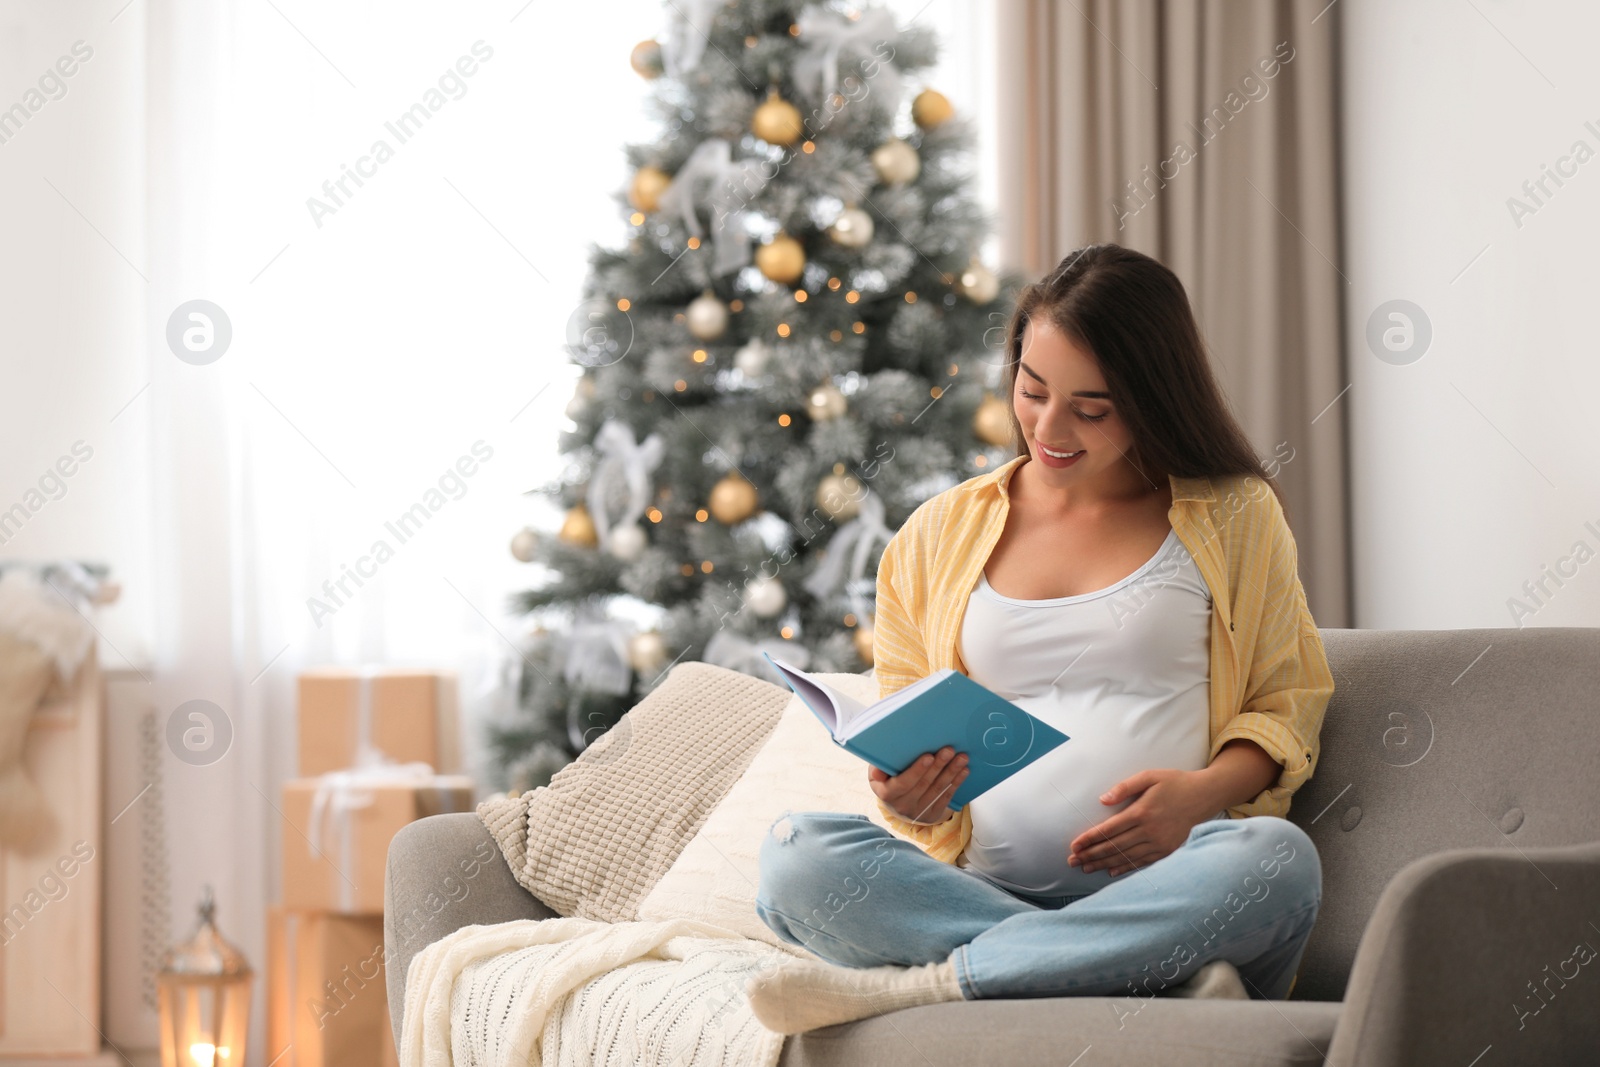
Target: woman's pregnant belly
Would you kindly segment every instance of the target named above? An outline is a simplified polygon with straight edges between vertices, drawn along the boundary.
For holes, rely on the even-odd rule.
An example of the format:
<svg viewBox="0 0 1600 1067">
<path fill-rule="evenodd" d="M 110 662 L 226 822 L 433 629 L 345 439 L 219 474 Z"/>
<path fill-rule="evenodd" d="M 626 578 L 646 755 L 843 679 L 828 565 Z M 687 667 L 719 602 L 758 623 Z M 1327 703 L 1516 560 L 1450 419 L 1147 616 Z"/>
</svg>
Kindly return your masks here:
<svg viewBox="0 0 1600 1067">
<path fill-rule="evenodd" d="M 1105 868 L 1088 874 L 1067 864 L 1070 843 L 1080 834 L 1127 807 L 1132 799 L 1108 806 L 1098 798 L 1115 784 L 1143 770 L 1166 768 L 1189 771 L 1203 769 L 1209 762 L 1208 706 L 1209 684 L 1200 684 L 1159 703 L 1130 694 L 1101 694 L 1091 707 L 1068 710 L 1049 700 L 1014 699 L 1014 703 L 1068 735 L 1071 740 L 971 802 L 972 836 L 958 864 L 1009 890 L 1037 896 L 1090 894 L 1113 880 Z"/>
</svg>

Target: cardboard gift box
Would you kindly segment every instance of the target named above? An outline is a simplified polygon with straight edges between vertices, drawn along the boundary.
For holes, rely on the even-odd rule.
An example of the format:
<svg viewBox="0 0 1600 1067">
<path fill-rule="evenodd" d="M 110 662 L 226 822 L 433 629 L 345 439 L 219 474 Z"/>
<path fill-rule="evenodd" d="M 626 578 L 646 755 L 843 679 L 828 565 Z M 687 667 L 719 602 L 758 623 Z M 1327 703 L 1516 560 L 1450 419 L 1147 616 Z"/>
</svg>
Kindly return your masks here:
<svg viewBox="0 0 1600 1067">
<path fill-rule="evenodd" d="M 268 985 L 267 1054 L 275 1067 L 399 1067 L 387 1003 L 383 919 L 379 917 L 342 916 L 272 907 L 268 914 Z"/>
<path fill-rule="evenodd" d="M 433 814 L 473 811 L 473 780 L 462 775 L 429 775 L 422 769 L 390 765 L 285 782 L 281 790 L 282 832 L 283 906 L 293 909 L 312 909 L 347 914 L 382 914 L 387 850 L 391 840 L 405 824 Z"/>
<path fill-rule="evenodd" d="M 363 744 L 398 763 L 424 762 L 440 773 L 457 773 L 462 769 L 458 734 L 457 679 L 453 672 L 374 668 L 335 667 L 302 672 L 298 680 L 299 774 L 311 777 L 361 764 Z"/>
</svg>

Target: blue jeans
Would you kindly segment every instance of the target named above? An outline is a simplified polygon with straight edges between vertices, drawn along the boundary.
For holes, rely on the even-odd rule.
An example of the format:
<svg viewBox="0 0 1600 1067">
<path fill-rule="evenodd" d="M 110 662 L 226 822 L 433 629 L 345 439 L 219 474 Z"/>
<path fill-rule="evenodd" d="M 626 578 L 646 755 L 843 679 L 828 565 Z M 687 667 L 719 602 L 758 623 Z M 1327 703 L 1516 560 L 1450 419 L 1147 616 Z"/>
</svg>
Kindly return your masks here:
<svg viewBox="0 0 1600 1067">
<path fill-rule="evenodd" d="M 757 916 L 782 939 L 841 966 L 916 965 L 952 959 L 964 998 L 1150 995 L 1187 980 L 1203 965 L 1219 957 L 1234 963 L 1254 999 L 1285 999 L 1321 904 L 1321 868 L 1316 849 L 1302 829 L 1277 816 L 1209 820 L 1195 826 L 1179 849 L 1084 896 L 1024 899 L 967 870 L 939 861 L 857 813 L 789 812 L 774 823 L 761 844 Z"/>
</svg>

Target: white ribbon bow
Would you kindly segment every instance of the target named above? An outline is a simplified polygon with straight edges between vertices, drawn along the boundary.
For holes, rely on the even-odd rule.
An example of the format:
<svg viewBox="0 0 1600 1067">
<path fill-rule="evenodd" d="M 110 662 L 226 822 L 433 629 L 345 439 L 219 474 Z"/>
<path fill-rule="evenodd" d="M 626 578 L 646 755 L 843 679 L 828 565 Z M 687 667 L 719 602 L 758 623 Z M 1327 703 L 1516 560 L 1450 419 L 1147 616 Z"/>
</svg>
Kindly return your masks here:
<svg viewBox="0 0 1600 1067">
<path fill-rule="evenodd" d="M 586 502 L 602 545 L 612 529 L 638 522 L 649 505 L 651 488 L 650 477 L 663 460 L 665 443 L 660 433 L 652 433 L 641 443 L 636 443 L 633 431 L 626 422 L 611 418 L 600 428 L 595 439 L 595 446 L 601 457 L 590 479 Z M 613 524 L 609 514 L 609 507 L 620 486 L 627 493 L 627 503 Z"/>
<path fill-rule="evenodd" d="M 698 218 L 698 208 L 703 205 L 709 211 L 715 232 L 712 276 L 716 277 L 748 266 L 752 259 L 749 234 L 745 226 L 745 205 L 765 187 L 767 180 L 761 161 L 751 160 L 732 161 L 732 145 L 726 139 L 710 138 L 698 144 L 657 200 L 659 213 L 679 215 L 692 236 L 702 238 L 704 234 Z"/>
<path fill-rule="evenodd" d="M 885 524 L 885 504 L 880 496 L 869 491 L 863 497 L 857 517 L 838 529 L 830 540 L 823 559 L 803 584 L 815 597 L 824 598 L 833 594 L 844 578 L 847 558 L 849 565 L 847 588 L 850 592 L 858 617 L 865 618 L 865 603 L 856 591 L 864 579 L 866 563 L 875 545 L 881 542 L 886 546 L 893 533 Z"/>
<path fill-rule="evenodd" d="M 863 69 L 861 77 L 875 82 L 875 90 L 885 95 L 885 108 L 892 113 L 898 105 L 902 92 L 900 72 L 888 60 L 877 59 L 874 50 L 877 43 L 896 39 L 897 33 L 892 12 L 879 8 L 863 14 L 853 21 L 825 8 L 813 5 L 805 8 L 797 19 L 802 54 L 793 62 L 792 76 L 796 86 L 811 99 L 820 103 L 829 100 L 838 87 L 840 61 L 846 50 L 874 59 L 875 67 L 869 74 Z"/>
<path fill-rule="evenodd" d="M 775 638 L 769 638 L 754 642 L 726 630 L 719 630 L 711 638 L 702 657 L 703 662 L 758 677 L 773 679 L 778 677 L 763 654 L 768 653 L 803 670 L 810 664 L 811 651 L 799 643 Z"/>
<path fill-rule="evenodd" d="M 619 696 L 630 692 L 632 687 L 632 669 L 628 661 L 627 648 L 633 625 L 624 620 L 599 618 L 577 621 L 571 628 L 564 665 L 564 678 L 574 688 Z"/>
<path fill-rule="evenodd" d="M 319 777 L 311 808 L 308 842 L 312 856 L 323 856 L 323 845 L 330 835 L 337 839 L 338 908 L 344 912 L 355 908 L 355 887 L 349 877 L 354 865 L 351 815 L 354 811 L 371 806 L 374 800 L 372 787 L 384 785 L 420 785 L 430 783 L 435 776 L 433 767 L 425 762 L 399 764 L 385 761 L 379 753 L 375 760 L 350 769 L 330 772 Z M 368 747 L 367 753 L 377 753 Z"/>
<path fill-rule="evenodd" d="M 669 5 L 673 12 L 665 38 L 661 43 L 664 71 L 670 78 L 679 79 L 696 68 L 704 54 L 713 22 L 723 0 L 676 0 Z"/>
</svg>

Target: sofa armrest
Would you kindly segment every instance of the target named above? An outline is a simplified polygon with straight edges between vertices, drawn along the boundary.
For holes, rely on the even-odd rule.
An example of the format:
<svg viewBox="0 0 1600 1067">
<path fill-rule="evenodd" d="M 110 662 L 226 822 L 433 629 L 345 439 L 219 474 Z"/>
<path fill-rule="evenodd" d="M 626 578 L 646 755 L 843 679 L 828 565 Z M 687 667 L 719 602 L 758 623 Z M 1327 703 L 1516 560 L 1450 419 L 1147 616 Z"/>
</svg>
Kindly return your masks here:
<svg viewBox="0 0 1600 1067">
<path fill-rule="evenodd" d="M 1450 850 L 1409 863 L 1385 888 L 1360 941 L 1328 1059 L 1330 1067 L 1402 1067 L 1421 1064 L 1473 1065 L 1491 1046 L 1495 1053 L 1482 1063 L 1592 1063 L 1600 1052 L 1600 969 L 1600 844 L 1519 848 L 1508 843 L 1505 847 Z"/>
<path fill-rule="evenodd" d="M 451 813 L 424 818 L 407 825 L 392 839 L 387 856 L 384 902 L 385 971 L 390 1013 L 397 1049 L 400 1043 L 406 975 L 412 958 L 424 947 L 465 926 L 555 917 L 555 912 L 517 883 L 497 844 L 475 813 Z"/>
</svg>

